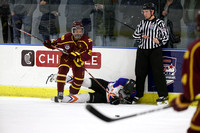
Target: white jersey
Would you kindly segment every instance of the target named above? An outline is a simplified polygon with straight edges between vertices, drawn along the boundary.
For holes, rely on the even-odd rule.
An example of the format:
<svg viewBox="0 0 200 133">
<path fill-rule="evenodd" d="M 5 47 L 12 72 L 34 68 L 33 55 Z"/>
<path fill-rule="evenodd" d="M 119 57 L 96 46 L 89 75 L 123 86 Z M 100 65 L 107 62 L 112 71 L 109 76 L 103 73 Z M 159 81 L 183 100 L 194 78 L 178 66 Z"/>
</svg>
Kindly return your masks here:
<svg viewBox="0 0 200 133">
<path fill-rule="evenodd" d="M 123 89 L 125 84 L 127 83 L 128 79 L 124 78 L 120 78 L 115 82 L 109 82 L 108 86 L 107 87 L 108 92 L 106 93 L 107 97 L 107 102 L 111 101 L 109 99 L 109 98 L 111 95 L 114 96 L 116 96 L 120 98 L 120 100 L 121 100 L 127 97 L 128 96 L 124 93 Z"/>
</svg>

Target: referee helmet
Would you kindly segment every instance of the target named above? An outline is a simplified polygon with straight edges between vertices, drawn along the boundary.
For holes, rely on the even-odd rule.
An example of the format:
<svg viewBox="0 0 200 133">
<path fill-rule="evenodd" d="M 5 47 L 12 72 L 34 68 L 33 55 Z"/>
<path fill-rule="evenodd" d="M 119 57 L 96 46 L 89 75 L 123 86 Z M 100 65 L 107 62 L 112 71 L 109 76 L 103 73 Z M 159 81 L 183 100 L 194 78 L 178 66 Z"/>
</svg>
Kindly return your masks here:
<svg viewBox="0 0 200 133">
<path fill-rule="evenodd" d="M 145 3 L 143 6 L 143 10 L 155 10 L 155 5 L 152 3 Z"/>
</svg>

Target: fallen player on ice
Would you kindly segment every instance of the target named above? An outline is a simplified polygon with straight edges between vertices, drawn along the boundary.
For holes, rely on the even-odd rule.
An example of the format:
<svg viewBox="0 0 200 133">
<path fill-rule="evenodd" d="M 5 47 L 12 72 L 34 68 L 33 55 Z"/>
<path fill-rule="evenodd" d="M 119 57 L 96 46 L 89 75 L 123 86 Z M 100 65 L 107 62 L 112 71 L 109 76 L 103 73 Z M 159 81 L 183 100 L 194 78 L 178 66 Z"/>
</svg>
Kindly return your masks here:
<svg viewBox="0 0 200 133">
<path fill-rule="evenodd" d="M 55 97 L 51 99 L 55 102 L 72 103 L 108 103 L 116 105 L 121 104 L 132 104 L 132 100 L 136 94 L 136 84 L 134 80 L 133 79 L 121 78 L 120 78 L 114 82 L 109 82 L 105 80 L 101 79 L 96 79 L 105 89 L 106 87 L 106 91 L 99 85 L 97 83 L 94 79 L 90 78 L 85 78 L 83 82 L 82 86 L 86 87 L 95 91 L 94 93 L 82 93 L 74 95 L 70 95 L 64 96 L 65 97 L 61 100 L 59 100 Z M 71 76 L 67 76 L 66 81 L 66 83 L 71 83 L 73 79 L 73 77 Z"/>
</svg>

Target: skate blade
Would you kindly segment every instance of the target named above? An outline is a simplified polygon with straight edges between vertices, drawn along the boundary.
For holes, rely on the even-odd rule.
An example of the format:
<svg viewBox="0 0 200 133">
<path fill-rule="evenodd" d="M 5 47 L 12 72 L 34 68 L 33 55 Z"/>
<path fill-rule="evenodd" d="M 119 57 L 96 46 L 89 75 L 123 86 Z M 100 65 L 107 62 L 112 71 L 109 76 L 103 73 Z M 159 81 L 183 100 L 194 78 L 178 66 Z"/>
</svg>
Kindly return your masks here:
<svg viewBox="0 0 200 133">
<path fill-rule="evenodd" d="M 164 101 L 160 102 L 157 102 L 157 105 L 168 105 L 169 104 L 168 101 Z"/>
</svg>

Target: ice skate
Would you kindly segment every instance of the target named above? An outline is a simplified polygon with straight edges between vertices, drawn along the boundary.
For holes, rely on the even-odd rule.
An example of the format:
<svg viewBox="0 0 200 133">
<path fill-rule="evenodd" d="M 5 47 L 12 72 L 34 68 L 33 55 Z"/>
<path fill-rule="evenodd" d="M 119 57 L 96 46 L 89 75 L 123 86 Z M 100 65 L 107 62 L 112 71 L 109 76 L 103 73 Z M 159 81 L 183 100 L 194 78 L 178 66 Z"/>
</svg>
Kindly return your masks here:
<svg viewBox="0 0 200 133">
<path fill-rule="evenodd" d="M 57 103 L 58 103 L 62 102 L 63 98 L 63 92 L 58 92 L 58 96 L 56 96 L 50 99 L 53 101 Z"/>
<path fill-rule="evenodd" d="M 159 97 L 156 101 L 158 106 L 159 105 L 168 105 L 168 97 L 167 97 L 161 96 L 163 97 Z"/>
<path fill-rule="evenodd" d="M 132 100 L 132 104 L 134 104 L 138 103 L 138 102 L 140 98 L 138 97 L 134 97 Z"/>
</svg>

